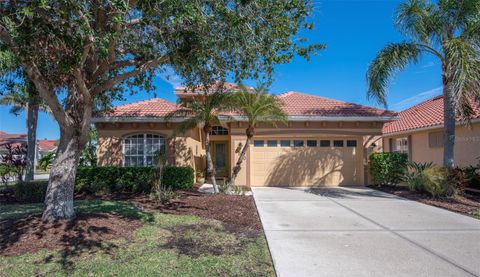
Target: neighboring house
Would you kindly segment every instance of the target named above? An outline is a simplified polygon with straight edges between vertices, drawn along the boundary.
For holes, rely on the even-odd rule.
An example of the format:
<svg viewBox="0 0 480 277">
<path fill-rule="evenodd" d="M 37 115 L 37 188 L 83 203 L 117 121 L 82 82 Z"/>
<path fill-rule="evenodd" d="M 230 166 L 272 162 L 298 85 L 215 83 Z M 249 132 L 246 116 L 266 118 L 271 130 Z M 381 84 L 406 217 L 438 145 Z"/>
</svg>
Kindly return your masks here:
<svg viewBox="0 0 480 277">
<path fill-rule="evenodd" d="M 411 161 L 418 162 L 433 162 L 439 165 L 443 165 L 443 125 L 444 121 L 443 114 L 443 96 L 438 96 L 414 106 L 399 113 L 400 120 L 385 124 L 383 131 L 383 144 L 385 152 L 403 152 L 408 154 Z M 462 166 L 472 165 L 477 163 L 477 158 L 480 157 L 480 105 L 474 105 L 474 113 L 470 126 L 466 125 L 459 121 L 457 122 L 454 153 L 455 159 L 455 165 Z"/>
<path fill-rule="evenodd" d="M 284 109 L 288 116 L 287 125 L 280 124 L 276 127 L 266 124 L 261 124 L 256 127 L 256 132 L 242 169 L 236 181 L 236 185 L 251 186 L 320 186 L 363 185 L 365 181 L 364 171 L 365 167 L 365 143 L 367 138 L 380 135 L 384 123 L 397 119 L 396 113 L 379 109 L 297 92 L 287 92 L 277 96 L 284 102 Z M 170 164 L 193 166 L 197 174 L 204 171 L 205 157 L 204 140 L 200 126 L 185 133 L 174 136 L 177 124 L 183 118 L 176 118 L 167 122 L 165 116 L 179 107 L 175 104 L 159 98 L 118 106 L 109 114 L 93 118 L 98 132 L 97 156 L 99 165 L 138 166 L 154 164 L 154 153 L 159 149 L 167 150 Z M 212 154 L 218 177 L 228 178 L 232 168 L 238 157 L 238 153 L 245 142 L 245 133 L 246 123 L 241 116 L 235 115 L 224 118 L 220 125 L 214 127 L 210 137 Z M 177 97 L 201 97 L 202 92 L 192 92 L 183 87 L 178 87 L 175 91 Z M 230 90 L 234 90 L 236 85 L 228 84 Z"/>
<path fill-rule="evenodd" d="M 57 148 L 58 142 L 58 140 L 52 140 L 44 139 L 42 140 L 37 140 L 37 158 L 40 159 L 46 155 L 52 152 L 55 152 Z"/>
<path fill-rule="evenodd" d="M 0 132 L 0 155 L 5 154 L 6 150 L 5 145 L 9 144 L 13 146 L 23 145 L 27 145 L 27 134 L 11 134 L 4 132 Z M 44 139 L 42 140 L 37 140 L 37 148 L 36 159 L 35 164 L 37 164 L 38 160 L 47 154 L 51 152 L 56 151 L 57 146 L 57 140 L 50 140 Z"/>
<path fill-rule="evenodd" d="M 0 131 L 0 155 L 6 153 L 6 148 L 4 147 L 8 144 L 12 145 L 13 147 L 21 145 L 26 145 L 27 143 L 27 138 L 26 134 L 11 134 L 4 132 Z"/>
</svg>

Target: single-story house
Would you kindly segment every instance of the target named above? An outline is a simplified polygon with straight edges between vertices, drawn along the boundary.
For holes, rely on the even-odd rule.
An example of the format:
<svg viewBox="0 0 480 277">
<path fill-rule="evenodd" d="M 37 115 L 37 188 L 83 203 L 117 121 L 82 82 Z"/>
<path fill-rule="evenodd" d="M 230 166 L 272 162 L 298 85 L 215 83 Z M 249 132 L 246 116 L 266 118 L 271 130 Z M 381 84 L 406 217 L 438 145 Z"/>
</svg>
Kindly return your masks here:
<svg viewBox="0 0 480 277">
<path fill-rule="evenodd" d="M 439 165 L 443 165 L 443 126 L 444 122 L 443 111 L 443 96 L 437 96 L 405 110 L 399 113 L 399 120 L 385 124 L 382 131 L 383 135 L 383 148 L 385 152 L 403 152 L 408 154 L 410 160 L 416 162 L 432 162 Z M 465 166 L 477 164 L 480 153 L 480 105 L 474 105 L 474 113 L 470 125 L 466 125 L 460 121 L 457 121 L 454 153 L 455 165 L 460 166 Z"/>
<path fill-rule="evenodd" d="M 287 125 L 280 124 L 275 127 L 268 124 L 259 124 L 241 171 L 236 181 L 236 185 L 249 186 L 322 186 L 363 185 L 365 181 L 365 143 L 369 137 L 380 136 L 384 123 L 397 119 L 397 114 L 393 112 L 302 93 L 290 91 L 277 96 L 284 104 L 284 109 L 288 116 Z M 166 122 L 165 116 L 178 108 L 176 104 L 160 98 L 118 106 L 109 113 L 92 118 L 98 131 L 97 156 L 99 165 L 136 166 L 151 165 L 154 161 L 154 152 L 159 149 L 166 149 L 171 164 L 192 166 L 197 173 L 203 172 L 205 164 L 204 138 L 200 126 L 183 134 L 175 133 L 176 127 L 183 118 L 176 118 Z M 214 127 L 210 135 L 212 154 L 218 177 L 228 178 L 232 168 L 246 139 L 245 134 L 246 123 L 243 117 L 234 115 L 225 118 L 219 125 Z M 204 94 L 201 90 L 193 92 L 184 87 L 177 87 L 175 93 L 177 97 L 197 97 Z M 229 89 L 234 89 L 235 85 L 227 84 Z"/>
<path fill-rule="evenodd" d="M 12 134 L 0 131 L 0 155 L 7 153 L 6 146 L 8 144 L 14 147 L 22 145 L 27 146 L 27 134 Z M 36 157 L 35 164 L 37 164 L 38 160 L 49 153 L 56 151 L 57 147 L 57 140 L 41 139 L 43 140 L 37 140 Z"/>
</svg>

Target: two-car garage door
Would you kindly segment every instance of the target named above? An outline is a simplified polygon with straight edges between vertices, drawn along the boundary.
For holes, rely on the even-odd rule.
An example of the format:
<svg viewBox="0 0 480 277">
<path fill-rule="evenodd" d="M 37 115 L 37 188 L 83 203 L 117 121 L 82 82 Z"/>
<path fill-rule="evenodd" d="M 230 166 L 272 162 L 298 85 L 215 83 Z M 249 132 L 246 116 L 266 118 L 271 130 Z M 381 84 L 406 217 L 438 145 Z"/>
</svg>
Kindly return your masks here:
<svg viewBox="0 0 480 277">
<path fill-rule="evenodd" d="M 357 149 L 357 140 L 353 138 L 321 138 L 287 139 L 268 138 L 266 139 L 254 139 L 251 146 L 250 155 L 250 182 L 251 186 L 327 186 L 350 185 L 358 184 Z"/>
</svg>

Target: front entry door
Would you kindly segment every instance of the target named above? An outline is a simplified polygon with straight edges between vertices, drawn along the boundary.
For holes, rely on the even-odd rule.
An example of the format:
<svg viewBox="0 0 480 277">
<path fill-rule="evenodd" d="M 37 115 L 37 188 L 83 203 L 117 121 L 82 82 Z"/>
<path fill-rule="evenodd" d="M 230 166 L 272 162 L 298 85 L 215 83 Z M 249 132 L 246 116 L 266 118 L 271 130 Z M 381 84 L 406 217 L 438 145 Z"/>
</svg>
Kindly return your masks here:
<svg viewBox="0 0 480 277">
<path fill-rule="evenodd" d="M 227 175 L 227 146 L 226 142 L 215 142 L 213 143 L 214 147 L 213 156 L 214 163 L 218 177 L 226 177 Z"/>
</svg>

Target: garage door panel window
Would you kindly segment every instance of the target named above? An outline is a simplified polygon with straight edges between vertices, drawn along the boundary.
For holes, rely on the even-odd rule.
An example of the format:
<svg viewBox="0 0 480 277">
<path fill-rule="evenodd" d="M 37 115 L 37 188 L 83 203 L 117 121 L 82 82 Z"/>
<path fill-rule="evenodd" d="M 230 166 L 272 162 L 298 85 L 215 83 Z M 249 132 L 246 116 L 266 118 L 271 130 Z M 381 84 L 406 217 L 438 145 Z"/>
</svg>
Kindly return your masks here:
<svg viewBox="0 0 480 277">
<path fill-rule="evenodd" d="M 302 140 L 294 140 L 294 147 L 303 147 L 304 145 L 304 141 Z"/>
<path fill-rule="evenodd" d="M 267 142 L 267 146 L 270 147 L 277 147 L 277 140 L 268 140 Z"/>
<path fill-rule="evenodd" d="M 344 141 L 342 140 L 334 140 L 333 144 L 335 148 L 336 147 L 343 147 L 344 145 Z"/>
<path fill-rule="evenodd" d="M 307 146 L 310 147 L 317 147 L 317 141 L 315 140 L 307 140 Z"/>
<path fill-rule="evenodd" d="M 357 141 L 355 140 L 347 140 L 347 147 L 356 147 L 357 145 Z"/>
<path fill-rule="evenodd" d="M 320 147 L 330 147 L 331 144 L 330 140 L 320 140 Z"/>
<path fill-rule="evenodd" d="M 281 140 L 280 143 L 281 147 L 290 147 L 291 145 L 291 144 L 290 140 Z"/>
<path fill-rule="evenodd" d="M 123 166 L 149 166 L 153 165 L 156 156 L 160 153 L 165 153 L 166 149 L 165 138 L 159 135 L 151 134 L 136 134 L 127 137 L 123 139 Z"/>
<path fill-rule="evenodd" d="M 254 147 L 263 147 L 264 145 L 264 141 L 262 140 L 254 140 Z"/>
</svg>

